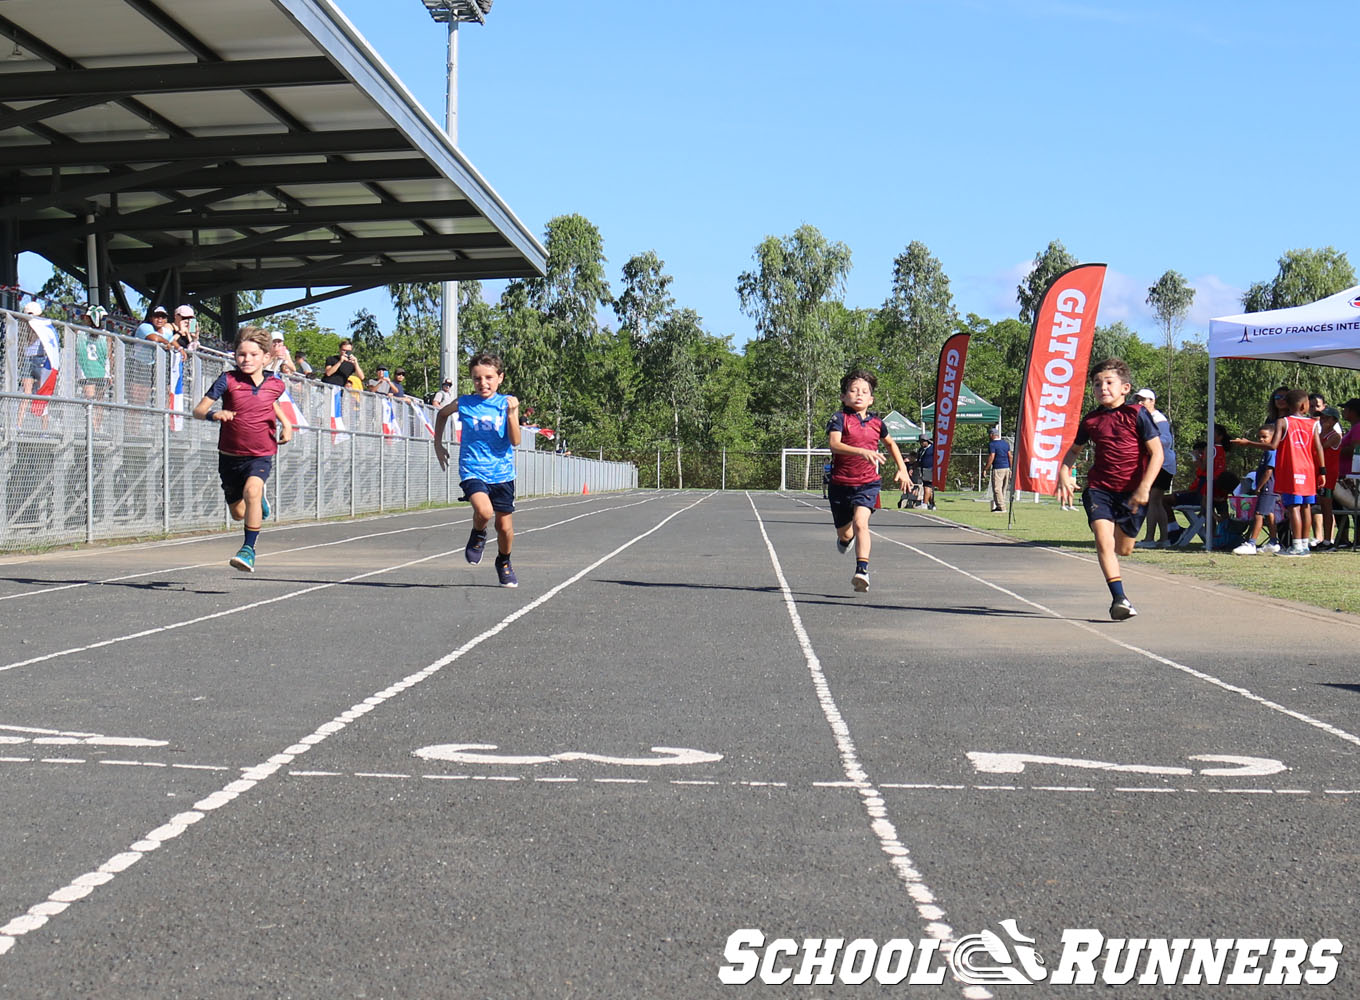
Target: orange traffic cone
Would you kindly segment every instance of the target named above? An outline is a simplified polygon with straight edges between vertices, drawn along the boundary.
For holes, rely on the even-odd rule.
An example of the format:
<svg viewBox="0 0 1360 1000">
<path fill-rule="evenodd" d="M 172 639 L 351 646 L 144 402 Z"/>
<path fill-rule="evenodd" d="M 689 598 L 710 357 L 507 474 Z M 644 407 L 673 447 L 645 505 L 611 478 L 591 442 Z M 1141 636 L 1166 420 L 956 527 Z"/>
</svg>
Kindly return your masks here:
<svg viewBox="0 0 1360 1000">
<path fill-rule="evenodd" d="M 588 484 L 583 484 L 582 495 L 588 495 L 590 492 Z"/>
</svg>

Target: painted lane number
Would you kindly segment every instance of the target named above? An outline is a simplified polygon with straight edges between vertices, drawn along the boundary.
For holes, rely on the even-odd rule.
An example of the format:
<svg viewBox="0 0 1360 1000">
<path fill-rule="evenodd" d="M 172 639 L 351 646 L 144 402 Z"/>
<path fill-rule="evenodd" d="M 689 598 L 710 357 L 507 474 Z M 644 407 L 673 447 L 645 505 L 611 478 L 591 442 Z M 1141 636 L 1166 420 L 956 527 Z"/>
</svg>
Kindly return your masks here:
<svg viewBox="0 0 1360 1000">
<path fill-rule="evenodd" d="M 547 756 L 531 755 L 512 755 L 479 751 L 494 751 L 499 748 L 493 744 L 445 744 L 426 747 L 414 751 L 414 755 L 425 759 L 467 764 L 492 765 L 535 765 L 562 762 L 580 761 L 623 766 L 656 766 L 702 764 L 720 761 L 723 755 L 686 748 L 655 746 L 650 748 L 655 757 L 618 757 L 582 752 L 566 752 Z"/>
<path fill-rule="evenodd" d="M 1187 758 L 1191 761 L 1230 765 L 1225 767 L 1205 767 L 1195 768 L 1172 766 L 1125 764 L 1075 758 L 1016 753 L 967 752 L 967 756 L 978 772 L 990 774 L 1022 774 L 1028 765 L 1049 765 L 1115 772 L 1173 776 L 1189 776 L 1195 774 L 1218 777 L 1256 777 L 1277 774 L 1288 769 L 1281 761 L 1268 758 L 1232 755 L 1193 755 Z"/>
</svg>

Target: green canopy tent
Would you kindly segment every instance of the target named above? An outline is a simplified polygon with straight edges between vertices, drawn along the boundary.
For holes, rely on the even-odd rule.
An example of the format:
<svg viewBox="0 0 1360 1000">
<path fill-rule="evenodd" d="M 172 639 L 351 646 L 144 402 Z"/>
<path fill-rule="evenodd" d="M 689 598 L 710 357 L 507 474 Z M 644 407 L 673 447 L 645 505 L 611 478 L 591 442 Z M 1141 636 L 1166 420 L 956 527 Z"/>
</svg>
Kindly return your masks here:
<svg viewBox="0 0 1360 1000">
<path fill-rule="evenodd" d="M 924 429 L 914 423 L 898 411 L 894 410 L 884 416 L 883 421 L 890 438 L 898 444 L 919 441 L 924 435 Z"/>
<path fill-rule="evenodd" d="M 962 382 L 959 387 L 955 417 L 956 423 L 986 423 L 994 425 L 999 424 L 1001 417 L 1000 407 L 995 405 L 973 392 Z M 928 425 L 933 424 L 935 406 L 933 402 L 922 409 L 922 423 Z"/>
</svg>

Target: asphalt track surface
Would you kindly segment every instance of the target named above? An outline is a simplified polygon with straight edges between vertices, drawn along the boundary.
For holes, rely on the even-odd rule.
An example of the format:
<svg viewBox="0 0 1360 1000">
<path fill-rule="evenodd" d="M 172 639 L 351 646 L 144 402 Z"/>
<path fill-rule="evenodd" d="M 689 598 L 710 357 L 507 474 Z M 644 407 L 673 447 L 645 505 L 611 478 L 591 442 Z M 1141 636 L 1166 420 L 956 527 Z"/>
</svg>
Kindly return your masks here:
<svg viewBox="0 0 1360 1000">
<path fill-rule="evenodd" d="M 1357 621 L 1130 566 L 1125 580 L 1140 617 L 1114 624 L 1094 561 L 943 524 L 922 511 L 876 513 L 871 591 L 855 595 L 820 502 L 788 494 L 640 492 L 523 501 L 516 515 L 518 590 L 498 589 L 491 564 L 465 565 L 466 507 L 265 530 L 255 575 L 229 570 L 236 534 L 0 559 L 0 790 L 0 997 L 498 998 L 780 996 L 1085 997 L 1110 987 L 915 985 L 726 985 L 718 980 L 729 935 L 744 927 L 777 937 L 954 941 L 1012 918 L 1053 965 L 1064 928 L 1099 928 L 1107 937 L 1338 938 L 1345 945 L 1333 983 L 1288 989 L 1290 997 L 1360 996 L 1357 820 L 1360 701 Z M 1272 997 L 1281 987 L 1139 986 L 1114 988 L 1114 997 Z M 1255 757 L 1280 766 L 1207 761 L 1203 756 Z"/>
</svg>

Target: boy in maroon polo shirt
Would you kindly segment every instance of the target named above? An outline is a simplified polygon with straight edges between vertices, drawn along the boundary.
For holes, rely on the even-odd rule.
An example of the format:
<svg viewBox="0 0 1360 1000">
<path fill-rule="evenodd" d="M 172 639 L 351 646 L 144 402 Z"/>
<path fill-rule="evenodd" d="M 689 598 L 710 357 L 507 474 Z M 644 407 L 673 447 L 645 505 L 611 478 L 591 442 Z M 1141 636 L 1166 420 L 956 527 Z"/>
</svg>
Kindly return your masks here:
<svg viewBox="0 0 1360 1000">
<path fill-rule="evenodd" d="M 880 415 L 868 412 L 876 385 L 876 377 L 867 371 L 853 370 L 841 379 L 842 410 L 833 416 L 827 426 L 832 465 L 828 494 L 837 537 L 837 550 L 842 553 L 847 552 L 853 540 L 856 552 L 856 567 L 852 579 L 853 590 L 863 593 L 869 589 L 868 564 L 870 549 L 869 519 L 878 498 L 881 477 L 880 466 L 887 459 L 879 449 L 879 441 L 885 441 L 897 465 L 896 480 L 906 492 L 913 487 L 904 460 L 897 445 L 888 434 Z"/>
<path fill-rule="evenodd" d="M 1098 407 L 1081 420 L 1073 445 L 1063 459 L 1060 471 L 1060 496 L 1069 504 L 1076 486 L 1071 470 L 1083 447 L 1088 443 L 1096 450 L 1082 498 L 1094 536 L 1099 564 L 1111 595 L 1110 617 L 1116 621 L 1129 619 L 1137 614 L 1123 590 L 1118 557 L 1130 555 L 1145 519 L 1151 486 L 1162 466 L 1162 449 L 1159 433 L 1146 408 L 1125 402 L 1132 389 L 1131 371 L 1123 359 L 1111 358 L 1098 363 L 1089 375 Z"/>
<path fill-rule="evenodd" d="M 262 522 L 271 513 L 263 492 L 279 442 L 290 442 L 294 428 L 277 402 L 286 388 L 279 375 L 265 371 L 270 349 L 270 332 L 248 325 L 240 330 L 235 347 L 236 369 L 223 372 L 194 409 L 194 418 L 219 422 L 219 473 L 224 493 L 233 520 L 244 521 L 244 544 L 228 564 L 244 572 L 254 572 L 255 546 Z M 213 411 L 213 402 L 221 399 L 223 408 Z"/>
</svg>

